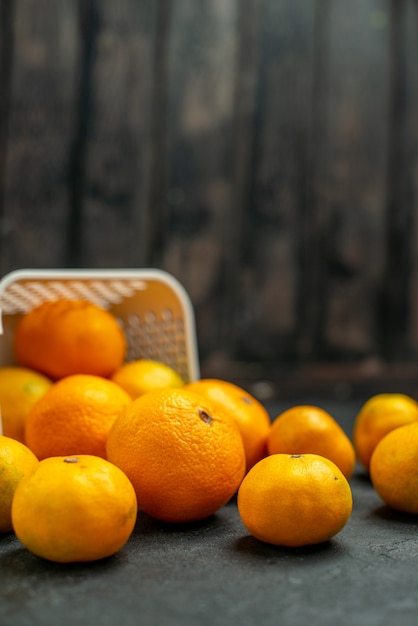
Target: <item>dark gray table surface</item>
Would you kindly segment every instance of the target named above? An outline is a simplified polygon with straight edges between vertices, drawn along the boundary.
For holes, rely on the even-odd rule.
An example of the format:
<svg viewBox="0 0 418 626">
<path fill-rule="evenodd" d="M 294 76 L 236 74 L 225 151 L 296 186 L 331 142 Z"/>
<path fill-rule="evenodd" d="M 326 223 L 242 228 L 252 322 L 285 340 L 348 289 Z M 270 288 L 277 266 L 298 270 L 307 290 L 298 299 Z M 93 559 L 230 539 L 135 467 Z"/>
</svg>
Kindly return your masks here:
<svg viewBox="0 0 418 626">
<path fill-rule="evenodd" d="M 45 562 L 26 551 L 11 533 L 0 537 L 0 625 L 5 626 L 100 625 L 119 626 L 140 624 L 149 626 L 228 625 L 277 624 L 281 626 L 307 624 L 350 626 L 391 624 L 416 625 L 418 617 L 418 518 L 397 513 L 384 506 L 362 469 L 358 466 L 351 482 L 354 500 L 353 514 L 342 532 L 325 544 L 306 548 L 287 549 L 264 544 L 250 536 L 240 521 L 235 502 L 231 502 L 208 520 L 188 526 L 174 527 L 160 523 L 139 512 L 135 531 L 124 548 L 115 556 L 97 563 L 64 565 Z M 329 402 L 318 403 L 331 412 L 347 431 L 351 431 L 353 420 L 361 402 Z M 269 406 L 273 418 L 285 405 Z"/>
</svg>

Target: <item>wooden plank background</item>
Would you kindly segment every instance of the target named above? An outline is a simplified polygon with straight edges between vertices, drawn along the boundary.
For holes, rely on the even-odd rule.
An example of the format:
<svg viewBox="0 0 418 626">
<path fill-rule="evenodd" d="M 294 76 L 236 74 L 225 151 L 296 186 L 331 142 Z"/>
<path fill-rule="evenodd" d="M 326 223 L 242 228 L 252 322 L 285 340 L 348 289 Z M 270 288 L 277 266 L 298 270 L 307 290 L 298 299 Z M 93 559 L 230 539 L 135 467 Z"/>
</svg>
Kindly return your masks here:
<svg viewBox="0 0 418 626">
<path fill-rule="evenodd" d="M 345 394 L 362 379 L 401 388 L 404 381 L 415 386 L 418 351 L 418 209 L 418 0 L 117 0 L 0 0 L 0 276 L 19 267 L 161 267 L 176 276 L 189 292 L 195 309 L 203 374 L 222 375 L 284 388 L 295 386 L 313 389 L 327 384 Z"/>
</svg>

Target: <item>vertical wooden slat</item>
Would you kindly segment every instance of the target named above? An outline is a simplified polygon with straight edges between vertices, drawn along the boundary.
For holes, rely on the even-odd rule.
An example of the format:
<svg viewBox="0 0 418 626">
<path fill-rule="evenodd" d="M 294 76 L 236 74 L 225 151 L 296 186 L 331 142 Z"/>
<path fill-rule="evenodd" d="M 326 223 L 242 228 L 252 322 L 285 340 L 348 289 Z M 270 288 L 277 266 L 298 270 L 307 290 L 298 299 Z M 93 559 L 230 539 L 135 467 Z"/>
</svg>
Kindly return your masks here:
<svg viewBox="0 0 418 626">
<path fill-rule="evenodd" d="M 91 93 L 90 108 L 83 114 L 88 116 L 88 120 L 82 213 L 79 220 L 80 240 L 79 264 L 94 267 L 114 267 L 143 265 L 149 252 L 148 233 L 143 230 L 144 218 L 149 210 L 149 179 L 151 167 L 149 153 L 151 143 L 155 138 L 151 114 L 153 75 L 158 69 L 153 66 L 154 33 L 156 4 L 150 0 L 138 3 L 134 0 L 122 0 L 116 3 L 110 0 L 95 3 L 97 28 L 95 32 L 94 51 L 89 80 Z M 157 73 L 154 80 L 161 80 Z"/>
<path fill-rule="evenodd" d="M 163 0 L 158 3 L 155 21 L 155 32 L 153 48 L 153 73 L 151 86 L 150 127 L 151 131 L 149 146 L 149 210 L 143 212 L 146 219 L 143 223 L 144 227 L 143 245 L 150 265 L 159 265 L 165 243 L 163 234 L 166 220 L 166 201 L 167 179 L 168 175 L 167 164 L 168 139 L 167 134 L 169 103 L 169 60 L 171 39 L 172 11 L 172 0 Z"/>
<path fill-rule="evenodd" d="M 168 136 L 167 187 L 165 191 L 163 246 L 160 264 L 180 279 L 192 298 L 197 316 L 200 353 L 203 360 L 206 354 L 223 351 L 220 318 L 224 296 L 225 238 L 231 225 L 231 175 L 232 133 L 236 31 L 237 0 L 229 0 L 213 2 L 207 0 L 197 3 L 192 0 L 178 0 L 173 6 L 170 52 L 167 132 Z"/>
<path fill-rule="evenodd" d="M 411 229 L 412 207 L 408 199 L 408 193 L 405 167 L 406 127 L 407 102 L 406 97 L 405 30 L 405 0 L 397 1 L 391 0 L 390 5 L 390 82 L 388 131 L 389 135 L 388 180 L 388 192 L 386 212 L 386 261 L 382 291 L 381 334 L 381 346 L 383 354 L 387 359 L 405 355 L 405 346 L 408 313 L 408 287 L 411 265 Z"/>
<path fill-rule="evenodd" d="M 14 8 L 14 0 L 6 0 L 0 4 L 0 276 L 4 275 L 3 258 L 2 251 L 5 245 L 8 235 L 9 227 L 4 205 L 5 186 L 8 127 L 10 108 L 10 99 L 12 68 L 13 34 Z"/>
<path fill-rule="evenodd" d="M 326 223 L 322 236 L 322 282 L 321 338 L 315 358 L 320 360 L 338 358 L 350 359 L 379 355 L 376 314 L 378 310 L 379 289 L 384 263 L 384 209 L 386 200 L 388 76 L 388 37 L 389 19 L 386 0 L 353 0 L 349 3 L 338 0 L 330 3 L 328 59 L 328 81 L 326 93 L 327 119 L 323 141 L 326 145 L 326 161 L 318 183 L 321 190 L 318 204 L 313 211 L 326 210 Z"/>
<path fill-rule="evenodd" d="M 239 346 L 239 329 L 243 304 L 243 291 L 245 283 L 249 228 L 248 221 L 251 209 L 254 160 L 258 117 L 257 110 L 257 102 L 260 43 L 260 13 L 262 6 L 262 0 L 243 0 L 237 4 L 236 47 L 234 70 L 233 116 L 231 122 L 232 137 L 231 162 L 231 204 L 225 224 L 224 252 L 223 293 L 219 317 L 220 339 L 226 354 L 235 359 Z"/>
<path fill-rule="evenodd" d="M 17 267 L 50 267 L 65 264 L 66 236 L 68 205 L 68 158 L 74 111 L 74 83 L 77 48 L 76 25 L 76 5 L 70 0 L 16 0 L 15 7 L 13 59 L 10 66 L 11 73 L 10 114 L 8 119 L 7 146 L 7 158 L 4 172 L 3 219 L 7 224 L 8 236 L 2 241 L 1 260 L 3 273 Z"/>
<path fill-rule="evenodd" d="M 91 119 L 92 82 L 98 24 L 98 9 L 96 0 L 78 0 L 78 16 L 80 47 L 80 51 L 78 64 L 79 68 L 77 79 L 75 116 L 73 137 L 69 155 L 69 213 L 67 235 L 67 248 L 66 252 L 67 264 L 71 267 L 76 267 L 81 264 L 80 251 L 82 236 L 82 219 L 85 191 L 85 180 L 86 154 L 88 142 L 88 132 Z"/>
<path fill-rule="evenodd" d="M 305 192 L 308 183 L 309 141 L 312 124 L 311 116 L 314 54 L 314 4 L 291 0 L 263 0 L 260 16 L 258 86 L 256 106 L 254 154 L 252 164 L 251 200 L 245 233 L 244 275 L 241 312 L 237 319 L 239 326 L 239 346 L 237 357 L 244 360 L 282 360 L 295 355 L 298 337 L 303 320 L 298 323 L 297 286 L 300 279 L 298 262 L 299 242 L 304 224 L 301 220 L 306 204 Z M 310 267 L 314 261 L 311 256 Z"/>
<path fill-rule="evenodd" d="M 298 268 L 297 297 L 297 330 L 295 340 L 295 358 L 303 360 L 318 360 L 323 349 L 324 313 L 327 296 L 326 267 L 327 231 L 329 209 L 324 192 L 327 186 L 326 173 L 328 161 L 327 128 L 329 111 L 330 19 L 330 0 L 316 0 L 314 5 L 312 57 L 311 64 L 312 78 L 309 105 L 306 115 L 309 122 L 306 161 L 306 172 L 302 172 L 300 181 L 302 190 L 298 210 L 298 243 L 297 254 L 294 261 Z"/>
<path fill-rule="evenodd" d="M 403 177 L 403 184 L 401 200 L 404 213 L 404 232 L 406 236 L 406 245 L 410 248 L 402 254 L 403 263 L 408 260 L 409 265 L 406 269 L 406 273 L 409 283 L 406 287 L 408 289 L 407 302 L 404 302 L 407 313 L 406 321 L 407 329 L 400 355 L 392 355 L 401 359 L 405 354 L 412 359 L 416 359 L 418 355 L 418 203 L 418 79 L 416 68 L 416 61 L 418 57 L 418 0 L 406 0 L 403 18 L 404 22 L 404 40 L 400 42 L 403 47 L 404 70 L 403 74 L 405 81 L 403 89 L 404 101 L 404 119 L 403 138 L 404 152 L 400 166 L 404 168 L 399 172 Z"/>
</svg>

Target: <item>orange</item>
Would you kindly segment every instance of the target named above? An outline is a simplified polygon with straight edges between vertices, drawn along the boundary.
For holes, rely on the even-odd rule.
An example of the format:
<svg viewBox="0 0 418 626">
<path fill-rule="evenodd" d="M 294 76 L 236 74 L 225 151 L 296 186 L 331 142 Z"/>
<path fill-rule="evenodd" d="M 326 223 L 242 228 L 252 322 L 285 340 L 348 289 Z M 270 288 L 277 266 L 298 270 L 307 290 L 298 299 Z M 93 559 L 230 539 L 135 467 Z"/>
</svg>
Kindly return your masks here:
<svg viewBox="0 0 418 626">
<path fill-rule="evenodd" d="M 349 520 L 353 504 L 351 489 L 347 480 L 337 466 L 330 460 L 316 454 L 274 454 L 263 459 L 252 468 L 243 480 L 239 489 L 237 501 L 238 509 L 243 524 L 252 535 L 261 541 L 281 546 L 296 547 L 324 542 L 340 532 Z"/>
<path fill-rule="evenodd" d="M 353 439 L 354 445 L 359 462 L 367 469 L 369 468 L 370 460 L 375 447 L 382 438 L 391 431 L 396 428 L 418 420 L 418 405 L 416 401 L 407 395 L 395 393 L 385 393 L 376 395 L 370 398 L 362 407 L 355 420 L 353 432 Z"/>
<path fill-rule="evenodd" d="M 132 402 L 128 394 L 112 381 L 96 376 L 80 374 L 66 377 L 55 383 L 50 388 L 31 410 L 26 420 L 25 439 L 28 446 L 40 460 L 47 457 L 79 454 L 89 454 L 106 458 L 106 439 L 111 426 L 124 407 Z"/>
<path fill-rule="evenodd" d="M 113 555 L 127 542 L 134 528 L 137 514 L 136 496 L 131 483 L 121 470 L 105 460 L 91 455 L 78 455 L 71 457 L 53 457 L 41 461 L 35 471 L 21 481 L 16 490 L 12 506 L 12 521 L 16 536 L 27 549 L 35 555 L 48 560 L 62 563 L 92 561 Z"/>
<path fill-rule="evenodd" d="M 207 398 L 227 412 L 235 421 L 240 431 L 243 441 L 246 457 L 246 471 L 267 454 L 267 440 L 271 424 L 269 414 L 262 404 L 253 396 L 240 387 L 230 382 L 216 379 L 203 379 L 186 385 L 186 389 L 193 391 Z"/>
<path fill-rule="evenodd" d="M 160 388 L 171 387 L 180 387 L 184 385 L 184 382 L 178 373 L 168 365 L 154 360 L 144 359 L 140 359 L 122 365 L 110 378 L 119 385 L 134 399 L 149 391 Z"/>
<path fill-rule="evenodd" d="M 0 367 L 0 403 L 3 434 L 13 438 L 24 443 L 24 430 L 26 418 L 31 408 L 52 384 L 51 380 L 36 371 L 21 367 L 10 366 L 10 367 Z"/>
<path fill-rule="evenodd" d="M 33 471 L 39 462 L 33 453 L 23 444 L 15 439 L 0 435 L 0 533 L 13 531 L 11 515 L 12 500 L 17 486 L 22 479 L 24 477 Z"/>
<path fill-rule="evenodd" d="M 327 412 L 319 407 L 308 405 L 299 405 L 290 408 L 283 412 L 273 421 L 268 438 L 268 454 L 284 453 L 291 454 L 300 454 L 311 453 L 321 455 L 333 461 L 347 478 L 351 476 L 354 470 L 356 458 L 354 448 L 351 441 L 337 421 Z"/>
<path fill-rule="evenodd" d="M 376 446 L 372 455 L 369 468 L 371 481 L 376 491 L 384 502 L 394 509 L 411 514 L 418 514 L 418 421 L 396 428 L 383 437 Z"/>
<path fill-rule="evenodd" d="M 245 455 L 241 436 L 235 422 L 209 401 L 194 393 L 183 389 L 171 388 L 150 392 L 133 401 L 115 421 L 109 433 L 107 444 L 108 459 L 123 470 L 131 481 L 136 491 L 139 508 L 155 518 L 168 522 L 190 522 L 209 517 L 225 504 L 236 492 L 245 472 Z"/>
<path fill-rule="evenodd" d="M 70 300 L 62 298 L 55 301 L 47 301 L 22 316 L 17 325 L 14 336 L 14 352 L 18 364 L 37 370 L 54 379 L 58 379 L 73 374 L 80 373 L 98 375 L 106 377 L 111 375 L 124 361 L 126 349 L 126 338 L 115 317 L 109 312 L 88 301 L 82 300 Z"/>
</svg>

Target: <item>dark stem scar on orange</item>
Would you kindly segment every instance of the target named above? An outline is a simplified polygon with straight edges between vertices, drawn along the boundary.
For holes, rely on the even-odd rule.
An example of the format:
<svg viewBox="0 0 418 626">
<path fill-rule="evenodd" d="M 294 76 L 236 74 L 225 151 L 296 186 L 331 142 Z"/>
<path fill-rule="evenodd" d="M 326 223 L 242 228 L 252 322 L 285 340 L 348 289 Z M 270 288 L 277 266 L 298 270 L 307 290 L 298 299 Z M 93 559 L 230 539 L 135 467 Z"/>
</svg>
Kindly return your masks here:
<svg viewBox="0 0 418 626">
<path fill-rule="evenodd" d="M 210 414 L 206 411 L 202 409 L 199 409 L 199 416 L 201 420 L 208 424 L 209 424 L 212 422 L 212 418 Z"/>
</svg>

